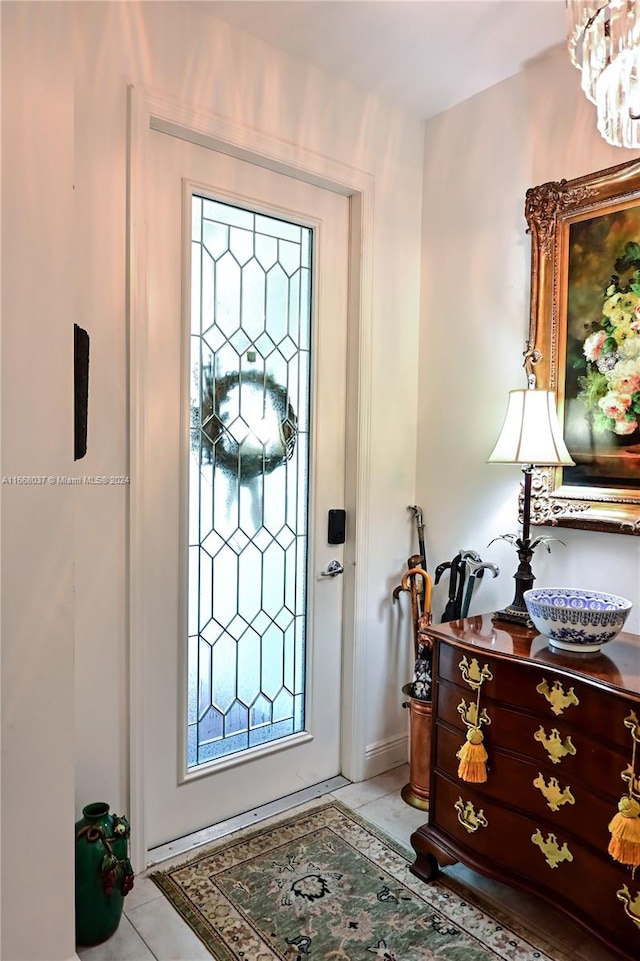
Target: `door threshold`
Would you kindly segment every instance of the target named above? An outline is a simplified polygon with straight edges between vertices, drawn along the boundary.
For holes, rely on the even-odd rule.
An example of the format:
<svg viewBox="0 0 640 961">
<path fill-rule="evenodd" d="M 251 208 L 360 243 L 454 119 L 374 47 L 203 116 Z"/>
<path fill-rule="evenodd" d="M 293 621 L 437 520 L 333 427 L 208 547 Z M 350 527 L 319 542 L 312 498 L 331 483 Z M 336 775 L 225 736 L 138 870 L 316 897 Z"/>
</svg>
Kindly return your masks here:
<svg viewBox="0 0 640 961">
<path fill-rule="evenodd" d="M 188 852 L 202 845 L 219 839 L 231 833 L 262 821 L 339 789 L 352 783 L 346 778 L 339 775 L 286 796 L 188 835 L 155 847 L 149 850 L 147 867 L 152 867 L 161 862 Z"/>
</svg>

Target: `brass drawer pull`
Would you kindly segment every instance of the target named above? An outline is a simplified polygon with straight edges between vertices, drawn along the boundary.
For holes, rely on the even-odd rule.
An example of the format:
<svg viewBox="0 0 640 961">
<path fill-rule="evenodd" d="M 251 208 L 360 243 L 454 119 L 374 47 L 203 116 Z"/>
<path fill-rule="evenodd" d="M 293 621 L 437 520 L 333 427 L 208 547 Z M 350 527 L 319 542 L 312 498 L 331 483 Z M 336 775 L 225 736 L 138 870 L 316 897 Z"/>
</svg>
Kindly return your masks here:
<svg viewBox="0 0 640 961">
<path fill-rule="evenodd" d="M 554 777 L 550 777 L 548 785 L 540 771 L 538 777 L 533 780 L 533 785 L 540 790 L 547 802 L 548 807 L 553 811 L 558 811 L 561 806 L 566 803 L 575 804 L 575 799 L 569 787 L 561 791 L 558 780 Z"/>
<path fill-rule="evenodd" d="M 490 723 L 485 711 L 480 711 L 480 690 L 485 680 L 492 680 L 493 676 L 487 663 L 481 670 L 477 660 L 473 657 L 470 664 L 464 655 L 458 665 L 464 680 L 476 693 L 476 703 L 474 707 L 466 709 L 466 704 L 464 700 L 458 708 L 467 728 L 467 733 L 465 741 L 456 755 L 460 762 L 458 769 L 458 777 L 462 780 L 473 783 L 484 783 L 487 779 L 487 764 L 488 756 L 483 743 L 484 737 L 480 727 L 484 723 Z M 461 710 L 463 704 L 469 717 L 473 716 L 474 720 L 466 720 Z"/>
<path fill-rule="evenodd" d="M 635 924 L 640 929 L 640 894 L 639 892 L 632 901 L 628 886 L 624 885 L 616 894 L 617 898 L 624 904 L 624 909 L 625 913 Z"/>
<path fill-rule="evenodd" d="M 576 749 L 572 743 L 570 736 L 566 737 L 564 743 L 558 730 L 554 728 L 548 737 L 542 725 L 534 735 L 534 739 L 542 743 L 549 756 L 552 763 L 557 764 L 565 755 L 576 755 Z"/>
<path fill-rule="evenodd" d="M 548 865 L 553 869 L 557 867 L 561 862 L 566 861 L 573 862 L 573 856 L 569 850 L 566 842 L 560 847 L 555 834 L 549 833 L 545 842 L 539 827 L 530 839 L 541 851 L 544 855 Z"/>
<path fill-rule="evenodd" d="M 637 788 L 640 778 L 636 773 L 639 738 L 637 715 L 633 712 L 623 721 L 624 725 L 631 733 L 632 743 L 631 762 L 621 773 L 622 780 L 628 784 L 628 792 L 618 801 L 618 809 L 609 823 L 608 828 L 611 836 L 608 848 L 609 855 L 615 860 L 630 867 L 635 871 L 640 865 L 640 793 Z"/>
<path fill-rule="evenodd" d="M 632 796 L 640 797 L 640 774 L 636 775 L 631 763 L 621 772 L 620 779 L 629 786 L 629 791 Z"/>
<path fill-rule="evenodd" d="M 556 716 L 561 715 L 566 708 L 572 705 L 579 706 L 579 701 L 572 686 L 565 695 L 561 682 L 557 679 L 550 688 L 545 678 L 543 681 L 536 687 L 536 691 L 544 696 L 551 706 L 551 710 Z"/>
<path fill-rule="evenodd" d="M 624 726 L 630 730 L 631 736 L 633 741 L 640 744 L 640 735 L 638 718 L 633 710 L 630 714 L 623 722 Z"/>
<path fill-rule="evenodd" d="M 628 786 L 629 794 L 640 798 L 640 773 L 636 775 L 635 766 L 635 758 L 636 746 L 640 741 L 640 736 L 638 718 L 633 710 L 628 717 L 623 720 L 624 726 L 630 730 L 632 741 L 632 760 L 621 773 L 621 778 Z"/>
<path fill-rule="evenodd" d="M 464 802 L 460 796 L 458 800 L 454 805 L 454 808 L 457 812 L 458 821 L 469 833 L 473 833 L 481 827 L 488 827 L 488 822 L 481 808 L 477 814 L 471 801 Z"/>
<path fill-rule="evenodd" d="M 476 658 L 472 658 L 470 665 L 465 655 L 463 656 L 459 664 L 459 668 L 461 672 L 463 679 L 473 690 L 477 690 L 481 687 L 485 680 L 493 680 L 493 675 L 486 663 L 481 670 Z"/>
<path fill-rule="evenodd" d="M 466 702 L 463 698 L 457 707 L 457 711 L 460 715 L 462 720 L 466 727 L 471 728 L 479 728 L 484 724 L 490 724 L 491 720 L 485 708 L 478 713 L 478 705 L 471 702 L 468 706 Z"/>
</svg>

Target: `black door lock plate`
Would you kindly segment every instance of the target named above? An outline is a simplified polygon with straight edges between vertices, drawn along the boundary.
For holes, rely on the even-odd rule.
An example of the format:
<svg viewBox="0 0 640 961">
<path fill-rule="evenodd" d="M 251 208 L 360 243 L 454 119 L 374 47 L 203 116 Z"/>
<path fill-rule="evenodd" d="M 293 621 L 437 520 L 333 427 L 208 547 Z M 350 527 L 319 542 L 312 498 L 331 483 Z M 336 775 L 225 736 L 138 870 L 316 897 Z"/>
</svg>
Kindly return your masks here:
<svg viewBox="0 0 640 961">
<path fill-rule="evenodd" d="M 328 544 L 342 544 L 345 542 L 346 530 L 346 511 L 343 509 L 330 509 L 328 512 L 328 532 L 327 536 Z"/>
</svg>

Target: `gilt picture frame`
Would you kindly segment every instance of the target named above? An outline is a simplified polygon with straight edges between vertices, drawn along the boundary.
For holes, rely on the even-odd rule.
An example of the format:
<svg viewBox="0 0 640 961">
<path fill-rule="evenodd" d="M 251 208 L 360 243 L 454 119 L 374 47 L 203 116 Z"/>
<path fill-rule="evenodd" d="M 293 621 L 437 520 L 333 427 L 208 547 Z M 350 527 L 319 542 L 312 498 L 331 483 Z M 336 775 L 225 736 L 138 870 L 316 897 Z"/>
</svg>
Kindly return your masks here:
<svg viewBox="0 0 640 961">
<path fill-rule="evenodd" d="M 636 160 L 571 180 L 545 183 L 526 192 L 525 215 L 531 237 L 531 289 L 529 334 L 524 365 L 535 374 L 536 387 L 554 391 L 566 443 L 576 466 L 535 470 L 532 495 L 532 523 L 637 535 L 640 531 L 640 161 Z"/>
</svg>

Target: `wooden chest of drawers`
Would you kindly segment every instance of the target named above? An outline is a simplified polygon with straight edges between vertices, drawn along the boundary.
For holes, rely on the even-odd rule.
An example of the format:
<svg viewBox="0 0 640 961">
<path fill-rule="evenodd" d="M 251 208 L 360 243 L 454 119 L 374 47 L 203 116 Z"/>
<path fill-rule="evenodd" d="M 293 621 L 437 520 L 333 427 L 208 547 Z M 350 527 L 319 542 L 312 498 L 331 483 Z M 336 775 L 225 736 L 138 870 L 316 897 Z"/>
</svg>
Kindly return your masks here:
<svg viewBox="0 0 640 961">
<path fill-rule="evenodd" d="M 480 872 L 538 894 L 566 912 L 627 961 L 637 961 L 640 956 L 640 873 L 617 862 L 608 853 L 609 827 L 621 796 L 629 792 L 634 736 L 640 737 L 640 637 L 623 633 L 596 655 L 564 654 L 549 649 L 546 639 L 519 626 L 496 622 L 486 615 L 431 627 L 434 644 L 434 688 L 429 820 L 410 839 L 417 855 L 411 871 L 428 882 L 442 867 L 460 860 Z M 472 784 L 458 777 L 458 754 L 473 716 L 480 717 L 488 759 L 486 781 Z M 640 746 L 637 742 L 634 793 L 640 796 Z"/>
</svg>

